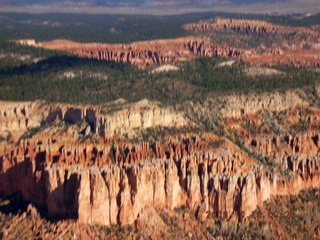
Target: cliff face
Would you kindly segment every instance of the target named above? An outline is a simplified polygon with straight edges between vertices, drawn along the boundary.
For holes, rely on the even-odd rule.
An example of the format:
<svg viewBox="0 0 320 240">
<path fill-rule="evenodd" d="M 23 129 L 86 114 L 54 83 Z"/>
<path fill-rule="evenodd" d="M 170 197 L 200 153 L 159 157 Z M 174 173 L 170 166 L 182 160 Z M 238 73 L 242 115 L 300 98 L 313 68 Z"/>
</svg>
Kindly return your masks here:
<svg viewBox="0 0 320 240">
<path fill-rule="evenodd" d="M 302 27 L 291 27 L 278 25 L 274 25 L 266 21 L 259 20 L 239 19 L 233 19 L 231 18 L 227 19 L 219 17 L 215 19 L 202 20 L 197 23 L 193 23 L 185 25 L 184 28 L 187 30 L 191 30 L 199 32 L 199 31 L 222 30 L 231 30 L 237 32 L 244 32 L 250 34 L 260 35 L 272 33 L 277 32 L 284 34 L 290 34 L 299 32 L 301 34 L 303 33 L 318 37 L 319 37 L 319 33 L 310 28 Z"/>
<path fill-rule="evenodd" d="M 181 114 L 175 113 L 172 109 L 166 108 L 161 108 L 156 105 L 151 103 L 147 100 L 143 100 L 135 104 L 128 104 L 117 110 L 110 107 L 100 108 L 102 107 L 64 105 L 60 104 L 53 104 L 49 105 L 39 102 L 16 103 L 0 102 L 0 130 L 3 132 L 8 132 L 12 133 L 17 132 L 23 133 L 28 129 L 38 127 L 45 124 L 49 124 L 55 121 L 63 121 L 72 124 L 78 124 L 84 121 L 90 125 L 90 131 L 98 134 L 102 136 L 107 136 L 115 134 L 122 134 L 126 133 L 130 135 L 134 134 L 134 129 L 143 129 L 160 126 L 167 127 L 179 127 L 188 124 Z"/>
<path fill-rule="evenodd" d="M 29 127 L 35 127 L 40 124 L 39 119 L 40 121 L 39 116 L 33 114 L 33 110 L 37 104 L 36 102 L 30 102 L 20 103 L 18 104 L 14 103 L 0 102 L 0 131 L 3 132 L 15 130 L 16 131 L 20 131 L 18 130 L 24 131 Z"/>
<path fill-rule="evenodd" d="M 173 144 L 169 145 L 170 156 L 163 156 L 155 154 L 154 158 L 148 158 L 148 147 L 134 149 L 137 153 L 135 162 L 129 163 L 125 160 L 130 154 L 127 147 L 121 148 L 117 146 L 115 163 L 109 158 L 110 152 L 98 152 L 100 159 L 106 158 L 105 163 L 101 167 L 97 167 L 99 159 L 95 159 L 93 165 L 89 163 L 92 152 L 89 152 L 90 146 L 80 147 L 68 156 L 60 155 L 57 161 L 58 156 L 52 156 L 50 151 L 41 151 L 39 145 L 21 146 L 8 155 L 1 158 L 1 194 L 8 195 L 20 190 L 23 198 L 46 207 L 50 216 L 77 216 L 80 222 L 86 223 L 107 225 L 116 224 L 133 224 L 145 206 L 170 209 L 186 206 L 196 212 L 203 203 L 206 211 L 227 212 L 228 216 L 239 213 L 243 211 L 246 216 L 250 215 L 257 205 L 277 194 L 294 194 L 303 189 L 311 187 L 318 187 L 320 170 L 320 164 L 318 156 L 311 157 L 289 156 L 283 159 L 283 164 L 294 176 L 289 180 L 276 173 L 270 173 L 267 169 L 258 166 L 249 158 L 241 153 L 234 146 L 230 145 L 217 151 L 208 151 L 204 153 L 197 147 L 198 141 L 193 142 L 188 138 L 188 145 L 183 147 Z M 88 153 L 86 158 L 77 163 L 67 160 L 75 156 L 78 151 Z M 124 156 L 118 156 L 118 148 L 123 150 Z M 205 212 L 200 218 L 206 217 Z"/>
<path fill-rule="evenodd" d="M 242 211 L 245 216 L 250 215 L 255 208 L 273 195 L 294 194 L 305 188 L 319 187 L 320 168 L 319 155 L 319 133 L 316 129 L 310 130 L 319 120 L 319 113 L 316 109 L 305 111 L 308 107 L 308 103 L 300 105 L 300 98 L 298 92 L 290 92 L 283 94 L 278 93 L 261 96 L 232 96 L 209 100 L 199 105 L 195 104 L 188 108 L 210 120 L 214 116 L 221 122 L 221 126 L 229 137 L 219 137 L 213 133 L 195 132 L 189 126 L 191 121 L 184 119 L 182 114 L 176 113 L 169 109 L 162 109 L 145 101 L 134 105 L 129 105 L 113 113 L 102 114 L 102 109 L 88 106 L 84 107 L 30 103 L 22 106 L 33 106 L 26 115 L 31 118 L 40 113 L 41 119 L 51 124 L 31 137 L 21 140 L 18 144 L 2 143 L 0 163 L 0 194 L 7 196 L 17 192 L 21 192 L 21 197 L 47 209 L 49 216 L 75 217 L 82 223 L 109 225 L 118 224 L 122 225 L 133 224 L 146 209 L 173 209 L 186 206 L 201 220 L 205 220 L 207 211 L 221 212 L 229 217 L 238 217 Z M 176 131 L 180 128 L 191 129 L 184 132 L 166 132 L 162 141 L 134 143 L 118 134 L 127 132 L 138 127 L 142 129 L 157 126 L 174 126 Z M 305 120 L 309 121 L 309 130 L 305 132 L 293 131 Z M 2 118 L 7 122 L 10 110 L 2 111 Z M 109 124 L 103 125 L 103 135 L 100 130 L 103 115 Z M 252 100 L 250 105 L 237 101 L 243 98 Z M 277 118 L 267 117 L 267 112 L 277 113 Z M 10 109 L 19 109 L 22 103 L 18 103 Z M 89 140 L 91 136 L 97 136 L 97 141 Z M 238 146 L 233 143 L 232 139 L 237 139 Z M 156 137 L 156 131 L 150 135 Z M 65 125 L 64 120 L 70 125 Z M 8 130 L 14 131 L 15 127 Z"/>
<path fill-rule="evenodd" d="M 149 67 L 156 64 L 162 64 L 169 63 L 173 61 L 191 60 L 201 56 L 205 57 L 220 56 L 227 58 L 238 58 L 241 54 L 241 50 L 223 45 L 214 44 L 207 40 L 202 38 L 188 37 L 184 38 L 136 42 L 129 44 L 114 44 L 92 43 L 80 43 L 64 40 L 57 40 L 49 42 L 43 42 L 36 45 L 35 46 L 48 49 L 65 51 L 86 58 L 92 58 L 102 60 L 127 63 L 143 68 Z"/>
</svg>

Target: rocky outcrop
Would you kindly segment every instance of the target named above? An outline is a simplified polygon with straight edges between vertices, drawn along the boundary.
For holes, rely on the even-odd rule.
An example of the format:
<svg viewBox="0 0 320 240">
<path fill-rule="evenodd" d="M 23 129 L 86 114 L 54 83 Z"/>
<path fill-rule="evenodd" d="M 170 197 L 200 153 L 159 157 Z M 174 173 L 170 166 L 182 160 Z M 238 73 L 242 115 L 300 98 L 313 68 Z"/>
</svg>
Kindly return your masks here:
<svg viewBox="0 0 320 240">
<path fill-rule="evenodd" d="M 39 43 L 35 46 L 47 49 L 66 51 L 84 58 L 90 58 L 109 61 L 127 63 L 144 68 L 157 64 L 165 64 L 174 61 L 191 60 L 201 56 L 206 57 L 219 56 L 227 58 L 237 58 L 241 56 L 241 50 L 229 47 L 225 45 L 220 45 L 214 44 L 205 39 L 192 37 L 188 37 L 184 38 L 163 40 L 159 40 L 136 42 L 129 44 L 114 44 L 92 43 L 81 43 L 65 40 L 55 40 L 55 41 Z"/>
<path fill-rule="evenodd" d="M 114 106 L 103 108 L 88 106 L 77 106 L 58 104 L 45 104 L 44 102 L 14 103 L 0 102 L 0 130 L 3 132 L 13 132 L 18 131 L 24 133 L 27 129 L 39 127 L 43 125 L 52 123 L 60 120 L 70 124 L 77 124 L 83 121 L 89 123 L 91 132 L 96 133 L 102 136 L 110 136 L 116 134 L 127 134 L 132 135 L 136 131 L 133 129 L 144 129 L 157 126 L 162 127 L 178 127 L 186 125 L 188 123 L 182 115 L 175 113 L 171 108 L 161 108 L 147 100 L 143 100 L 137 103 L 118 106 Z"/>
<path fill-rule="evenodd" d="M 200 21 L 197 23 L 188 24 L 183 27 L 187 30 L 200 31 L 223 30 L 243 31 L 249 34 L 256 34 L 261 35 L 265 33 L 269 33 L 275 30 L 275 26 L 265 21 L 256 20 L 236 19 L 231 19 L 218 18 L 214 19 L 210 19 L 202 21 Z"/>
<path fill-rule="evenodd" d="M 190 109 L 208 119 L 218 117 L 231 138 L 219 137 L 212 133 L 195 132 L 166 133 L 162 141 L 146 142 L 148 141 L 132 142 L 118 134 L 137 128 L 143 129 L 162 126 L 186 127 L 191 122 L 172 110 L 160 108 L 146 101 L 130 105 L 124 105 L 113 113 L 114 107 L 107 109 L 90 106 L 31 104 L 28 117 L 32 118 L 38 108 L 42 120 L 51 125 L 28 138 L 2 148 L 0 154 L 0 194 L 8 196 L 19 191 L 22 198 L 47 209 L 48 215 L 66 218 L 75 218 L 84 223 L 107 225 L 120 224 L 118 225 L 136 224 L 143 228 L 143 217 L 151 209 L 161 210 L 166 209 L 171 210 L 185 206 L 196 215 L 199 220 L 203 221 L 207 212 L 215 212 L 227 217 L 238 218 L 242 211 L 246 218 L 255 208 L 273 195 L 294 194 L 305 188 L 319 187 L 320 178 L 319 145 L 319 132 L 315 130 L 301 134 L 297 133 L 272 135 L 266 125 L 271 121 L 265 111 L 278 113 L 278 121 L 287 114 L 294 117 L 284 117 L 289 123 L 283 121 L 283 128 L 289 128 L 306 121 L 312 124 L 318 123 L 319 114 L 316 110 L 301 112 L 305 108 L 309 108 L 309 102 L 303 103 L 303 92 L 297 91 L 284 94 L 277 93 L 254 96 L 229 96 L 208 100 L 202 104 L 206 111 L 197 104 L 190 105 Z M 97 142 L 78 139 L 91 135 L 99 136 Z M 235 134 L 243 143 L 238 146 L 230 141 Z M 2 117 L 10 115 L 8 107 L 5 115 L 2 110 Z M 267 156 L 270 160 L 262 163 Z M 70 125 L 62 125 L 64 120 Z M 85 132 L 89 125 L 90 133 Z M 301 108 L 297 114 L 297 105 Z M 105 134 L 100 134 L 103 127 Z M 264 130 L 258 130 L 262 125 Z M 300 116 L 297 120 L 294 115 Z"/>
<path fill-rule="evenodd" d="M 35 46 L 36 44 L 36 40 L 34 39 L 21 39 L 17 40 L 15 40 L 11 41 L 22 45 L 32 46 Z"/>
<path fill-rule="evenodd" d="M 194 31 L 195 34 L 201 36 L 212 36 L 213 39 L 221 32 L 227 31 L 230 39 L 235 39 L 234 42 L 226 40 L 229 46 L 240 46 L 247 45 L 246 49 L 242 49 L 242 60 L 248 62 L 256 66 L 278 66 L 311 67 L 318 67 L 320 63 L 318 57 L 319 54 L 318 41 L 320 35 L 316 28 L 298 27 L 293 27 L 277 25 L 272 24 L 266 21 L 258 20 L 223 18 L 213 18 L 215 19 L 202 20 L 196 23 L 184 25 L 184 29 Z M 244 37 L 243 33 L 250 35 L 254 35 L 259 36 L 260 40 L 256 39 L 254 36 Z M 247 40 L 255 38 L 256 43 L 260 43 L 257 45 L 251 43 Z M 271 47 L 269 44 L 271 40 L 273 41 Z"/>
<path fill-rule="evenodd" d="M 260 20 L 239 19 L 227 18 L 221 18 L 217 18 L 205 20 L 202 20 L 197 23 L 187 24 L 183 27 L 187 30 L 199 31 L 226 30 L 231 30 L 237 32 L 244 32 L 248 34 L 262 35 L 276 32 L 280 32 L 283 34 L 291 34 L 293 33 L 306 34 L 314 36 L 319 37 L 319 33 L 310 28 L 298 27 L 290 27 L 278 25 L 274 25 L 266 21 Z"/>
<path fill-rule="evenodd" d="M 40 125 L 41 120 L 41 116 L 37 116 L 33 111 L 39 103 L 35 102 L 24 102 L 18 103 L 10 102 L 12 103 L 6 102 L 0 102 L 0 132 L 13 131 L 24 131 L 28 128 L 36 127 Z"/>
<path fill-rule="evenodd" d="M 320 163 L 317 158 L 307 159 L 300 158 L 288 159 L 287 169 L 296 174 L 292 179 L 287 180 L 275 173 L 270 173 L 262 167 L 258 167 L 251 159 L 239 152 L 234 146 L 216 151 L 208 150 L 204 152 L 200 150 L 199 140 L 188 138 L 182 141 L 186 144 L 169 144 L 169 155 L 162 156 L 160 149 L 164 146 L 159 145 L 153 150 L 149 147 L 143 148 L 134 147 L 137 154 L 136 161 L 129 164 L 126 160 L 130 154 L 126 146 L 121 147 L 117 145 L 114 155 L 116 162 L 108 158 L 100 167 L 90 165 L 89 160 L 92 156 L 88 153 L 84 159 L 79 158 L 79 162 L 71 163 L 61 155 L 55 163 L 51 154 L 46 151 L 41 151 L 41 145 L 29 143 L 22 145 L 6 156 L 1 158 L 1 181 L 0 189 L 2 194 L 8 195 L 20 190 L 24 199 L 31 200 L 37 204 L 45 206 L 50 216 L 77 216 L 80 222 L 86 223 L 107 225 L 116 224 L 133 224 L 146 205 L 159 209 L 165 208 L 170 209 L 186 206 L 190 209 L 196 211 L 203 203 L 207 211 L 226 212 L 228 216 L 243 211 L 248 217 L 258 204 L 276 194 L 295 193 L 306 186 L 313 187 L 318 186 L 320 173 Z M 153 152 L 154 157 L 148 158 L 148 150 Z M 79 152 L 89 153 L 88 146 Z M 78 151 L 69 153 L 74 158 Z M 118 148 L 123 154 L 117 157 Z M 94 165 L 100 160 L 95 157 Z M 102 153 L 102 155 L 110 155 L 110 153 Z"/>
</svg>

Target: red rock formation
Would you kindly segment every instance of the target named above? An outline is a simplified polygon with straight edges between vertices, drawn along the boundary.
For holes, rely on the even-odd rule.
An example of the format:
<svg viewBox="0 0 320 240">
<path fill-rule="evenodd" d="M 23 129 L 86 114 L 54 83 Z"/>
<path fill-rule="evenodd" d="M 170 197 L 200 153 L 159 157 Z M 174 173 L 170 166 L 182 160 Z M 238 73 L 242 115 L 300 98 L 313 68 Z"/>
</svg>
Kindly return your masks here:
<svg viewBox="0 0 320 240">
<path fill-rule="evenodd" d="M 75 216 L 82 223 L 109 225 L 116 224 L 133 224 L 146 210 L 146 206 L 157 209 L 172 209 L 186 206 L 197 215 L 199 219 L 203 219 L 203 213 L 208 211 L 223 212 L 229 217 L 243 211 L 246 217 L 261 203 L 276 194 L 293 194 L 305 188 L 318 187 L 320 178 L 320 163 L 318 155 L 319 135 L 316 131 L 305 135 L 267 136 L 247 134 L 242 137 L 258 153 L 274 157 L 274 164 L 280 164 L 289 175 L 285 176 L 279 171 L 271 171 L 257 160 L 251 158 L 237 146 L 226 139 L 215 148 L 211 147 L 214 142 L 223 140 L 211 133 L 197 135 L 193 133 L 170 135 L 165 141 L 152 144 L 145 142 L 133 144 L 114 136 L 101 137 L 101 142 L 79 141 L 76 134 L 82 127 L 65 129 L 59 125 L 37 133 L 31 138 L 20 142 L 17 146 L 9 145 L 9 149 L 0 151 L 0 193 L 4 195 L 21 192 L 21 196 L 39 206 L 46 207 L 50 216 Z M 241 112 L 248 112 L 257 120 L 260 113 L 251 113 L 266 108 L 279 110 L 276 99 L 286 102 L 286 98 L 278 97 L 271 100 L 252 102 L 256 106 Z M 87 118 L 88 111 L 69 107 L 70 111 L 68 119 L 79 120 Z M 50 112 L 63 112 L 54 116 L 66 116 L 65 105 L 58 108 L 49 108 Z M 229 104 L 230 110 L 225 109 L 224 114 L 236 112 L 242 106 Z M 236 131 L 236 123 L 244 120 L 239 117 L 234 123 L 229 131 Z M 290 99 L 290 103 L 282 105 L 289 108 L 295 102 Z M 314 110 L 312 119 L 316 119 Z M 42 112 L 47 119 L 48 115 Z"/>
<path fill-rule="evenodd" d="M 258 20 L 241 19 L 237 19 L 227 18 L 229 19 L 221 18 L 217 18 L 215 19 L 202 20 L 197 23 L 188 24 L 183 27 L 187 30 L 199 31 L 224 30 L 231 30 L 237 32 L 244 32 L 249 34 L 253 34 L 260 35 L 277 32 L 281 32 L 283 34 L 301 33 L 311 35 L 319 38 L 319 33 L 310 28 L 302 27 L 290 27 L 278 25 L 274 25 L 266 21 Z"/>
<path fill-rule="evenodd" d="M 168 63 L 173 61 L 190 60 L 200 56 L 210 57 L 215 56 L 221 56 L 227 58 L 236 58 L 241 55 L 241 51 L 227 46 L 214 44 L 204 39 L 191 37 L 184 38 L 163 40 L 159 40 L 136 42 L 129 44 L 114 44 L 92 43 L 79 43 L 66 40 L 57 40 L 49 42 L 44 42 L 37 44 L 37 47 L 42 47 L 48 49 L 66 51 L 85 58 L 92 58 L 102 60 L 129 63 L 144 68 L 157 64 L 161 64 Z"/>
<path fill-rule="evenodd" d="M 293 191 L 290 185 L 294 186 L 295 191 L 303 188 L 302 182 L 307 178 L 309 186 L 316 186 L 319 179 L 320 163 L 315 158 L 308 160 L 301 158 L 296 160 L 288 159 L 288 168 L 299 176 L 283 184 L 282 178 L 263 169 L 249 169 L 254 166 L 252 161 L 232 147 L 224 150 L 214 151 L 209 150 L 202 152 L 194 139 L 186 138 L 183 144 L 168 144 L 169 152 L 173 153 L 172 159 L 162 155 L 161 146 L 156 145 L 153 151 L 148 143 L 131 147 L 135 153 L 135 160 L 131 163 L 127 163 L 128 156 L 132 156 L 132 151 L 123 151 L 130 148 L 117 146 L 114 155 L 115 163 L 109 158 L 110 152 L 100 152 L 88 145 L 79 146 L 77 150 L 67 152 L 51 152 L 45 149 L 43 145 L 36 142 L 25 142 L 20 146 L 16 148 L 7 156 L 1 158 L 1 192 L 8 195 L 17 191 L 21 191 L 24 198 L 47 207 L 49 215 L 56 216 L 78 215 L 80 221 L 86 223 L 96 223 L 104 225 L 117 224 L 132 224 L 146 205 L 171 209 L 185 205 L 192 209 L 197 209 L 203 202 L 208 210 L 227 212 L 229 217 L 234 212 L 244 211 L 247 217 L 254 210 L 255 206 L 275 194 L 289 192 Z M 18 180 L 15 176 L 22 172 L 26 172 Z M 77 159 L 78 152 L 87 153 Z M 99 158 L 91 155 L 96 153 L 101 154 Z M 94 162 L 89 163 L 93 156 Z"/>
<path fill-rule="evenodd" d="M 219 18 L 215 19 L 212 19 L 200 21 L 197 23 L 188 24 L 184 26 L 185 29 L 194 31 L 199 34 L 210 35 L 214 36 L 223 31 L 232 31 L 238 42 L 242 42 L 247 45 L 247 39 L 237 35 L 239 32 L 246 33 L 250 35 L 258 35 L 263 38 L 272 33 L 276 41 L 272 43 L 272 46 L 267 48 L 263 45 L 253 49 L 242 50 L 242 55 L 241 59 L 257 66 L 277 66 L 312 67 L 316 67 L 320 66 L 320 62 L 318 57 L 319 53 L 318 40 L 320 35 L 319 32 L 314 29 L 305 27 L 291 27 L 276 25 L 260 20 L 236 19 L 230 19 Z M 229 46 L 234 46 L 234 43 L 229 42 Z M 310 50 L 305 49 L 305 45 L 307 45 Z M 289 34 L 291 38 L 287 38 Z"/>
</svg>

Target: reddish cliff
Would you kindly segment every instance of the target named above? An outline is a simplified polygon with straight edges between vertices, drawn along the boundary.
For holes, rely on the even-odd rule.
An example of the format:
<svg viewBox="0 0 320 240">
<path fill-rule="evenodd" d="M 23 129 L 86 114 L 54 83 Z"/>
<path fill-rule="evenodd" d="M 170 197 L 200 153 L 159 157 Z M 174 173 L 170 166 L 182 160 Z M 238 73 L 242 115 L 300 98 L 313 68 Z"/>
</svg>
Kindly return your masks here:
<svg viewBox="0 0 320 240">
<path fill-rule="evenodd" d="M 201 38 L 189 37 L 184 38 L 163 40 L 159 40 L 136 42 L 129 44 L 114 44 L 92 43 L 79 43 L 66 40 L 57 40 L 49 42 L 43 42 L 36 45 L 38 47 L 49 49 L 65 51 L 72 53 L 85 58 L 92 58 L 102 60 L 129 63 L 144 68 L 157 64 L 169 63 L 173 61 L 191 60 L 197 57 L 203 56 L 205 57 L 220 56 L 228 58 L 232 57 L 233 58 L 240 57 L 241 51 L 237 49 L 223 45 L 214 44 L 207 40 Z"/>
<path fill-rule="evenodd" d="M 155 145 L 153 149 L 148 145 L 123 146 L 115 145 L 111 149 L 106 144 L 101 151 L 98 146 L 83 144 L 67 151 L 57 146 L 54 152 L 54 144 L 50 140 L 42 139 L 47 145 L 27 141 L 1 158 L 1 192 L 7 196 L 20 190 L 23 198 L 47 207 L 49 216 L 78 216 L 80 222 L 106 225 L 117 224 L 132 224 L 145 206 L 152 206 L 158 209 L 166 208 L 172 209 L 186 205 L 190 209 L 196 211 L 203 203 L 206 211 L 227 212 L 229 216 L 243 211 L 246 217 L 261 203 L 275 194 L 293 194 L 306 187 L 318 186 L 320 163 L 317 158 L 304 158 L 300 156 L 285 159 L 287 169 L 298 174 L 288 181 L 277 173 L 269 173 L 266 169 L 256 166 L 253 160 L 242 154 L 233 146 L 229 144 L 217 151 L 207 150 L 203 153 L 197 139 L 187 138 L 182 145 L 178 143 L 169 143 L 167 155 L 163 154 L 163 145 Z"/>
<path fill-rule="evenodd" d="M 97 117 L 100 113 L 93 107 L 76 108 L 71 106 L 42 106 L 41 111 L 46 120 L 56 120 L 48 126 L 28 139 L 22 140 L 16 146 L 12 144 L 2 145 L 0 156 L 0 193 L 6 196 L 20 191 L 23 199 L 29 200 L 35 204 L 46 208 L 50 216 L 77 217 L 80 222 L 107 225 L 118 224 L 123 225 L 132 224 L 149 208 L 172 210 L 186 205 L 199 219 L 206 219 L 206 211 L 226 212 L 227 217 L 238 217 L 241 210 L 248 217 L 256 207 L 271 196 L 281 194 L 294 194 L 303 189 L 319 186 L 320 166 L 318 155 L 319 147 L 317 130 L 308 134 L 280 135 L 271 135 L 261 119 L 268 119 L 262 113 L 266 109 L 280 113 L 288 111 L 291 105 L 295 106 L 299 99 L 287 99 L 287 96 L 294 96 L 294 92 L 283 95 L 266 96 L 250 101 L 253 105 L 245 109 L 235 102 L 228 105 L 230 109 L 221 110 L 225 130 L 230 133 L 230 138 L 237 136 L 245 145 L 237 146 L 227 138 L 217 136 L 211 133 L 195 132 L 190 128 L 187 133 L 167 134 L 162 142 L 148 142 L 132 143 L 124 138 L 113 134 L 99 136 L 98 125 L 91 121 L 88 109 Z M 266 164 L 262 164 L 263 156 L 268 156 L 275 167 L 272 171 Z M 304 117 L 312 122 L 318 118 L 317 112 L 315 111 Z M 113 115 L 130 118 L 124 109 Z M 133 117 L 136 111 L 140 112 L 141 108 L 130 107 Z M 126 132 L 137 126 L 133 124 L 128 124 Z M 193 106 L 193 110 L 205 113 L 198 106 Z M 230 96 L 223 99 L 231 103 L 234 99 Z M 119 120 L 110 118 L 110 126 Z M 258 155 L 249 156 L 251 149 Z M 220 116 L 211 112 L 206 111 L 211 116 Z M 278 107 L 277 101 L 282 102 L 282 108 Z M 65 125 L 62 120 L 75 124 Z M 242 115 L 235 114 L 238 108 Z M 266 128 L 261 132 L 254 129 Z M 254 120 L 256 125 L 248 124 Z M 291 129 L 288 124 L 282 123 L 287 127 Z M 211 108 L 215 111 L 220 108 Z M 148 115 L 149 118 L 156 115 Z"/>
<path fill-rule="evenodd" d="M 241 19 L 223 18 L 216 18 L 214 19 L 202 20 L 197 23 L 188 24 L 183 27 L 187 30 L 200 31 L 220 30 L 218 31 L 225 30 L 231 30 L 237 32 L 244 32 L 250 34 L 262 35 L 277 32 L 284 34 L 291 34 L 293 33 L 306 34 L 314 36 L 319 37 L 319 33 L 318 32 L 306 27 L 290 27 L 278 25 L 274 25 L 266 21 L 258 20 Z"/>
</svg>

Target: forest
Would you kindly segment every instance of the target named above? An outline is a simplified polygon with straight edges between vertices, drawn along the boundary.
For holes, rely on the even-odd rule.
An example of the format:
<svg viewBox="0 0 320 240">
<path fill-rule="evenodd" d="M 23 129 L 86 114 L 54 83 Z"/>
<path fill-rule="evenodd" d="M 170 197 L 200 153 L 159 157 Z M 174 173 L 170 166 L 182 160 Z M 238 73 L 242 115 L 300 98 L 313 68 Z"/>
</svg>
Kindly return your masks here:
<svg viewBox="0 0 320 240">
<path fill-rule="evenodd" d="M 129 15 L 75 14 L 54 13 L 40 14 L 16 13 L 0 13 L 0 40 L 25 39 L 35 39 L 38 41 L 45 41 L 55 39 L 67 39 L 82 42 L 126 43 L 145 40 L 171 38 L 183 37 L 191 34 L 182 28 L 183 25 L 205 19 L 216 17 L 227 17 L 249 19 L 261 19 L 276 24 L 292 26 L 310 26 L 320 24 L 320 14 L 304 17 L 300 14 L 284 15 L 275 16 L 271 15 L 248 14 L 213 12 L 205 12 L 203 13 L 193 13 L 177 15 L 160 16 L 142 15 Z"/>
<path fill-rule="evenodd" d="M 165 104 L 173 104 L 188 100 L 202 100 L 211 94 L 242 93 L 268 91 L 292 89 L 314 86 L 320 84 L 320 72 L 310 68 L 278 68 L 284 74 L 268 76 L 248 76 L 245 72 L 249 64 L 239 61 L 232 66 L 215 67 L 220 63 L 226 60 L 219 58 L 202 58 L 188 62 L 178 62 L 173 64 L 179 67 L 178 71 L 159 73 L 151 73 L 150 69 L 143 70 L 128 64 L 101 61 L 90 59 L 83 59 L 60 52 L 56 52 L 24 46 L 18 46 L 13 43 L 1 42 L 0 58 L 0 99 L 14 101 L 44 99 L 51 102 L 86 103 L 91 104 L 100 104 L 123 97 L 128 101 L 136 101 L 146 98 L 159 101 Z"/>
<path fill-rule="evenodd" d="M 284 90 L 292 88 L 298 88 L 311 87 L 319 84 L 320 79 L 319 72 L 314 68 L 278 68 L 283 74 L 272 76 L 248 76 L 244 71 L 250 67 L 247 63 L 239 61 L 230 67 L 215 67 L 220 63 L 226 60 L 217 57 L 196 59 L 190 62 L 173 62 L 180 70 L 164 73 L 152 74 L 150 69 L 142 70 L 130 65 L 87 59 L 81 59 L 66 53 L 52 51 L 24 46 L 19 46 L 8 41 L 13 39 L 32 38 L 39 41 L 65 38 L 82 42 L 130 42 L 140 40 L 181 37 L 191 34 L 182 29 L 183 24 L 217 16 L 230 17 L 261 18 L 281 24 L 302 25 L 308 26 L 320 23 L 320 14 L 296 20 L 296 16 L 277 16 L 222 13 L 215 13 L 211 12 L 170 16 L 140 16 L 106 15 L 64 14 L 59 13 L 45 14 L 36 14 L 0 13 L 0 100 L 29 100 L 44 99 L 48 101 L 57 102 L 100 104 L 123 97 L 128 101 L 135 101 L 146 98 L 160 101 L 166 104 L 173 104 L 187 100 L 201 100 L 210 95 L 223 94 L 237 92 L 263 91 Z"/>
</svg>

